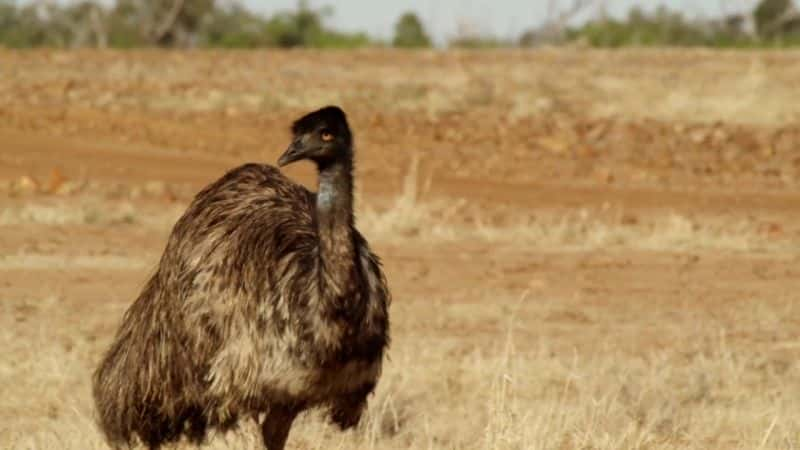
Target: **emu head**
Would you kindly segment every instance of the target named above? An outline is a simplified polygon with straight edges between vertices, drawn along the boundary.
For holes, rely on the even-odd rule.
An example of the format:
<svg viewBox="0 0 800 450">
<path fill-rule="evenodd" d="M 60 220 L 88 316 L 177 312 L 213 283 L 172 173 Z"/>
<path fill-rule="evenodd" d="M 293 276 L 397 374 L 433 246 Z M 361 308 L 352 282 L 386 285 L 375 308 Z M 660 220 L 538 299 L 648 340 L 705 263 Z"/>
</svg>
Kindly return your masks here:
<svg viewBox="0 0 800 450">
<path fill-rule="evenodd" d="M 291 129 L 293 136 L 293 141 L 277 162 L 280 167 L 296 161 L 307 159 L 316 163 L 318 167 L 325 167 L 336 161 L 352 158 L 352 136 L 344 113 L 338 106 L 328 106 L 305 115 L 294 122 Z"/>
</svg>

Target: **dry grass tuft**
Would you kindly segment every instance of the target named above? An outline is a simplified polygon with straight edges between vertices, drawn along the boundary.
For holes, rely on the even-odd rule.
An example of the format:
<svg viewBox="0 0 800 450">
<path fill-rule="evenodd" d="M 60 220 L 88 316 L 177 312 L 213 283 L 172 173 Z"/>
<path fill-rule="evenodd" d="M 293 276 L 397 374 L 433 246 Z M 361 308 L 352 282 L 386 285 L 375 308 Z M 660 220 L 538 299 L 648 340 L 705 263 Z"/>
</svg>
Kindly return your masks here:
<svg viewBox="0 0 800 450">
<path fill-rule="evenodd" d="M 0 226 L 23 225 L 88 225 L 111 226 L 130 224 L 159 228 L 171 227 L 183 211 L 184 206 L 156 207 L 142 207 L 142 205 L 126 201 L 121 202 L 111 201 L 97 197 L 82 197 L 81 199 L 67 203 L 44 200 L 36 203 L 29 202 L 5 207 L 0 210 Z"/>
<path fill-rule="evenodd" d="M 421 199 L 420 186 L 431 183 L 418 181 L 418 159 L 414 157 L 404 178 L 402 191 L 386 209 L 381 210 L 367 206 L 359 215 L 359 224 L 367 236 L 386 241 L 405 241 L 415 238 L 427 242 L 440 241 L 481 241 L 502 244 L 522 244 L 552 250 L 621 249 L 637 249 L 667 251 L 704 250 L 793 252 L 800 251 L 800 241 L 791 236 L 775 237 L 759 232 L 756 225 L 741 217 L 731 221 L 724 218 L 710 218 L 696 219 L 674 212 L 631 221 L 623 211 L 610 211 L 585 209 L 565 211 L 516 211 L 510 214 L 508 219 L 492 223 L 485 221 L 486 212 L 472 207 L 465 200 Z"/>
</svg>

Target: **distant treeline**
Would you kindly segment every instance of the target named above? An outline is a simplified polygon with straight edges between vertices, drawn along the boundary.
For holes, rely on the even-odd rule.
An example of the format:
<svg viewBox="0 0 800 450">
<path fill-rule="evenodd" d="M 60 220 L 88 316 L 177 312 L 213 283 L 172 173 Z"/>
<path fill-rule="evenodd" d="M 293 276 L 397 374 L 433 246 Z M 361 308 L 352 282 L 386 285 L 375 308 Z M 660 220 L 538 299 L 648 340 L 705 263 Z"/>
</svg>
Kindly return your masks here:
<svg viewBox="0 0 800 450">
<path fill-rule="evenodd" d="M 313 8 L 301 0 L 296 8 L 268 16 L 248 10 L 238 0 L 117 0 L 111 4 L 90 0 L 75 2 L 57 2 L 50 0 L 36 0 L 19 3 L 14 0 L 0 0 L 0 46 L 15 48 L 46 47 L 74 48 L 81 47 L 108 47 L 121 48 L 144 47 L 218 47 L 241 48 L 274 47 L 349 48 L 371 46 L 430 47 L 432 42 L 422 22 L 416 14 L 409 12 L 398 18 L 391 41 L 379 41 L 362 32 L 349 32 L 333 29 L 326 21 L 334 13 L 331 7 Z M 576 0 L 569 13 L 557 14 L 543 24 L 525 32 L 517 39 L 503 39 L 464 29 L 446 43 L 451 47 L 481 48 L 567 44 L 574 43 L 598 47 L 641 46 L 775 46 L 800 44 L 800 12 L 791 0 L 762 0 L 752 13 L 732 15 L 715 19 L 692 19 L 662 6 L 649 13 L 635 6 L 623 20 L 600 15 L 578 26 L 569 26 L 572 14 L 591 4 L 592 0 Z"/>
<path fill-rule="evenodd" d="M 714 19 L 689 19 L 679 12 L 672 11 L 663 6 L 656 8 L 654 12 L 648 14 L 638 7 L 632 8 L 624 20 L 610 18 L 590 21 L 579 27 L 566 29 L 563 38 L 568 41 L 580 41 L 592 46 L 604 47 L 639 46 L 698 46 L 721 47 L 766 47 L 795 45 L 800 44 L 800 12 L 790 0 L 762 0 L 752 13 L 731 15 Z"/>
<path fill-rule="evenodd" d="M 36 47 L 108 47 L 123 48 L 157 46 L 164 47 L 355 47 L 372 44 L 366 33 L 350 33 L 333 30 L 325 25 L 325 20 L 332 12 L 330 8 L 310 9 L 305 2 L 300 2 L 296 10 L 283 12 L 267 17 L 250 11 L 237 2 L 224 2 L 213 0 L 118 0 L 110 7 L 97 1 L 89 0 L 68 3 L 40 0 L 18 5 L 14 0 L 0 0 L 0 45 L 17 48 Z"/>
</svg>

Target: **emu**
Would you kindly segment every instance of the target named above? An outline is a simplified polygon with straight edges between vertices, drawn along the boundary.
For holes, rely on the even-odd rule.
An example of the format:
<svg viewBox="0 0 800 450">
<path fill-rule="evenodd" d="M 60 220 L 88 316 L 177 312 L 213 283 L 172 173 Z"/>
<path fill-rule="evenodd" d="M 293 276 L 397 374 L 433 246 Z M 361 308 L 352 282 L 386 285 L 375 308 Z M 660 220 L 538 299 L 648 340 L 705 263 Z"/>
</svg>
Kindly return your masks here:
<svg viewBox="0 0 800 450">
<path fill-rule="evenodd" d="M 389 290 L 379 261 L 353 223 L 353 138 L 343 110 L 330 105 L 301 117 L 292 124 L 293 141 L 278 161 L 278 167 L 304 159 L 317 164 L 319 191 L 315 194 L 288 179 L 273 166 L 249 163 L 234 169 L 198 193 L 182 217 L 175 224 L 157 268 L 132 306 L 127 310 L 111 346 L 93 376 L 93 393 L 100 427 L 108 443 L 116 449 L 140 443 L 152 449 L 183 439 L 202 445 L 210 429 L 224 432 L 236 426 L 242 418 L 261 420 L 261 432 L 266 450 L 283 450 L 294 418 L 304 410 L 323 407 L 331 421 L 343 430 L 356 426 L 380 376 L 383 357 L 389 342 Z"/>
</svg>

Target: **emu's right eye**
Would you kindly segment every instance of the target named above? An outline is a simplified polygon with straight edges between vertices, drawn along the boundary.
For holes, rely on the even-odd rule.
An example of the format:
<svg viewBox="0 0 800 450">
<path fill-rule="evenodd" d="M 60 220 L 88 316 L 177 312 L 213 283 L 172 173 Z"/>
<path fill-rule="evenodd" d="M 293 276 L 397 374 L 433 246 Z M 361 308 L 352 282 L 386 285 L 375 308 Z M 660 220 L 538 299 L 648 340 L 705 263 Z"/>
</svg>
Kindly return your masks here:
<svg viewBox="0 0 800 450">
<path fill-rule="evenodd" d="M 325 142 L 329 142 L 333 140 L 334 138 L 333 134 L 327 131 L 323 131 L 321 134 L 321 139 Z"/>
</svg>

